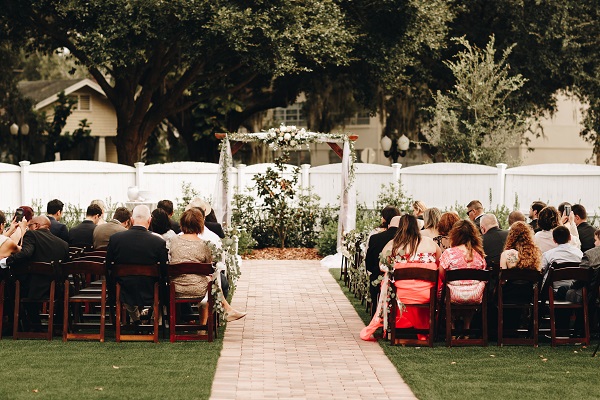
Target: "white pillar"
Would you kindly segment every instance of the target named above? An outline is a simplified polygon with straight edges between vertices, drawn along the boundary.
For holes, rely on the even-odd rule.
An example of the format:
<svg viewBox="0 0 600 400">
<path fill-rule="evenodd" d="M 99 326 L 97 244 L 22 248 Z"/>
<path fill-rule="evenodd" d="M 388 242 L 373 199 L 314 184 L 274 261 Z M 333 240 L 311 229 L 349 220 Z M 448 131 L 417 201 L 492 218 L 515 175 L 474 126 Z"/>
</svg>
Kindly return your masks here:
<svg viewBox="0 0 600 400">
<path fill-rule="evenodd" d="M 30 165 L 30 161 L 20 161 L 19 164 L 21 168 L 21 172 L 20 176 L 21 180 L 21 190 L 20 205 L 29 204 L 29 180 L 28 178 L 29 172 L 28 170 Z"/>
<path fill-rule="evenodd" d="M 498 199 L 492 199 L 492 203 L 497 204 L 495 205 L 500 206 L 505 205 L 505 179 L 507 164 L 503 163 L 496 164 L 498 170 L 497 175 L 497 193 Z"/>
<path fill-rule="evenodd" d="M 301 167 L 301 188 L 303 192 L 309 190 L 310 188 L 310 171 L 311 165 L 309 164 L 302 164 Z"/>
<path fill-rule="evenodd" d="M 107 158 L 106 157 L 106 143 L 105 138 L 104 136 L 100 136 L 96 145 L 96 160 L 106 162 Z"/>
<path fill-rule="evenodd" d="M 143 162 L 136 162 L 138 163 L 134 163 L 134 165 L 136 169 L 136 186 L 137 186 L 139 190 L 144 190 L 148 189 L 143 186 L 144 182 L 143 173 L 143 166 L 146 164 Z"/>
<path fill-rule="evenodd" d="M 402 164 L 400 163 L 393 163 L 392 165 L 391 163 L 392 171 L 392 180 L 394 184 L 397 184 L 400 180 L 400 169 L 402 168 Z"/>
<path fill-rule="evenodd" d="M 246 171 L 245 173 L 246 165 L 244 164 L 238 164 L 237 167 L 237 193 L 245 193 L 246 191 L 245 181 L 245 177 Z"/>
</svg>

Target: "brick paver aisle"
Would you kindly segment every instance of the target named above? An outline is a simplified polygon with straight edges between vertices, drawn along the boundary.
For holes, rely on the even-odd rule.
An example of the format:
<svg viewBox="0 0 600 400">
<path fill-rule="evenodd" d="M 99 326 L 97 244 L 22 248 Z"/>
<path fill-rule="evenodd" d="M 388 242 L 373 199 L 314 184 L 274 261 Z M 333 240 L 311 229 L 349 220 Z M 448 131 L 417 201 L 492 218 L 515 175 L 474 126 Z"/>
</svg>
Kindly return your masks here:
<svg viewBox="0 0 600 400">
<path fill-rule="evenodd" d="M 358 334 L 364 325 L 330 273 L 316 261 L 259 261 L 244 261 L 242 273 L 232 304 L 236 309 L 249 312 L 245 319 L 228 324 L 224 337 L 224 346 L 218 364 L 211 395 L 211 399 L 278 399 L 291 398 L 314 399 L 402 399 L 415 398 L 377 343 L 361 341 Z"/>
</svg>

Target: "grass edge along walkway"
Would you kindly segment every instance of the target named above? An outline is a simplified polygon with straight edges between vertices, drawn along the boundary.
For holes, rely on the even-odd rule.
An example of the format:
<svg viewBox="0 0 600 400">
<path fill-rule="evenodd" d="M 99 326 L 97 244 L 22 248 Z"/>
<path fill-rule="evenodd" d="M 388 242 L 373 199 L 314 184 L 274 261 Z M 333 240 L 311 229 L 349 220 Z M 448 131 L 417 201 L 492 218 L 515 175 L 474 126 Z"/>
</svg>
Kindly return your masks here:
<svg viewBox="0 0 600 400">
<path fill-rule="evenodd" d="M 497 347 L 495 342 L 491 342 L 489 347 L 459 347 L 447 348 L 443 342 L 436 342 L 434 348 L 390 346 L 388 341 L 380 339 L 379 345 L 417 397 L 422 400 L 435 399 L 446 399 L 483 398 L 487 400 L 502 399 L 563 399 L 567 398 L 588 399 L 600 399 L 600 387 L 596 384 L 600 371 L 600 357 L 591 358 L 596 341 L 588 348 L 581 346 L 560 346 L 554 349 L 548 343 L 542 342 L 538 348 L 519 346 L 509 346 Z M 339 279 L 341 269 L 335 268 L 329 270 L 366 325 L 370 322 L 370 318 L 365 311 L 365 307 L 345 286 Z"/>
</svg>

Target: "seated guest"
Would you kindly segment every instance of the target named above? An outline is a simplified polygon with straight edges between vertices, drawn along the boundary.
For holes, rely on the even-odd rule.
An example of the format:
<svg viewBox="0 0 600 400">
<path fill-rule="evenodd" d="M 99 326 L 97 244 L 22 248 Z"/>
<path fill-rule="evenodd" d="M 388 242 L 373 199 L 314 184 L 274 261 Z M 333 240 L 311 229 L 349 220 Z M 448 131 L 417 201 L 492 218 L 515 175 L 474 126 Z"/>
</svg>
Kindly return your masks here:
<svg viewBox="0 0 600 400">
<path fill-rule="evenodd" d="M 159 208 L 163 210 L 167 213 L 171 227 L 171 228 L 177 235 L 181 232 L 179 223 L 173 219 L 174 211 L 174 209 L 173 202 L 165 199 L 166 200 L 162 200 L 157 203 L 157 208 Z"/>
<path fill-rule="evenodd" d="M 557 246 L 552 234 L 552 230 L 566 222 L 571 234 L 574 230 L 575 235 L 571 235 L 570 245 L 580 248 L 580 243 L 577 234 L 576 226 L 574 224 L 574 216 L 572 212 L 570 216 L 563 216 L 563 223 L 561 220 L 558 211 L 553 206 L 548 206 L 541 210 L 538 216 L 538 225 L 539 231 L 535 233 L 534 238 L 536 244 L 543 253 Z"/>
<path fill-rule="evenodd" d="M 533 231 L 530 226 L 523 221 L 517 221 L 511 227 L 509 231 L 505 246 L 500 258 L 500 269 L 518 268 L 541 271 L 541 265 L 542 253 L 535 243 L 533 236 Z M 517 281 L 510 281 L 505 283 L 502 289 L 503 301 L 507 303 L 528 303 L 532 301 L 533 295 L 533 290 L 531 284 Z M 504 312 L 504 324 L 507 329 L 516 329 L 519 324 L 521 314 L 521 310 L 508 308 Z"/>
<path fill-rule="evenodd" d="M 91 201 L 90 205 L 95 205 L 99 206 L 102 211 L 102 213 L 99 220 L 98 219 L 97 225 L 101 225 L 106 223 L 104 217 L 106 213 L 107 208 L 103 200 L 97 199 Z"/>
<path fill-rule="evenodd" d="M 425 236 L 432 238 L 439 236 L 438 225 L 442 214 L 438 208 L 433 207 L 428 209 L 423 213 L 423 217 L 424 225 L 420 235 Z"/>
<path fill-rule="evenodd" d="M 582 259 L 583 254 L 580 249 L 570 244 L 571 237 L 569 229 L 564 226 L 558 226 L 552 230 L 553 239 L 557 246 L 543 253 L 542 260 L 542 271 L 544 274 L 544 282 L 546 278 L 550 267 L 554 263 L 560 263 L 573 262 L 580 263 Z M 556 300 L 565 300 L 567 291 L 573 282 L 571 281 L 558 281 L 553 283 L 553 288 Z"/>
<path fill-rule="evenodd" d="M 64 203 L 57 199 L 53 199 L 47 203 L 47 215 L 51 222 L 50 231 L 56 236 L 67 242 L 69 241 L 68 227 L 65 224 L 60 222 L 63 214 Z"/>
<path fill-rule="evenodd" d="M 376 227 L 369 232 L 366 242 L 367 246 L 365 250 L 365 254 L 368 249 L 368 244 L 371 236 L 379 233 L 384 232 L 389 228 L 389 224 L 393 217 L 398 216 L 401 214 L 397 207 L 390 205 L 384 207 L 381 211 L 381 223 Z"/>
<path fill-rule="evenodd" d="M 4 232 L 4 235 L 9 236 L 17 244 L 21 245 L 26 229 L 19 224 L 14 227 L 10 225 L 7 232 Z M 15 210 L 15 213 L 13 217 L 13 221 L 20 222 L 21 218 L 26 221 L 31 221 L 34 216 L 34 213 L 32 208 L 28 206 L 21 206 Z"/>
<path fill-rule="evenodd" d="M 168 214 L 162 209 L 158 208 L 152 211 L 152 218 L 149 230 L 161 236 L 165 241 L 169 242 L 170 239 L 178 235 L 171 229 L 171 225 Z"/>
<path fill-rule="evenodd" d="M 6 262 L 9 267 L 14 268 L 14 274 L 19 275 L 19 267 L 27 265 L 32 262 L 56 262 L 68 259 L 68 244 L 61 239 L 53 235 L 50 231 L 50 220 L 44 216 L 38 216 L 32 218 L 28 223 L 28 229 L 23 238 L 23 243 L 21 251 L 9 256 Z M 47 276 L 32 274 L 20 277 L 22 298 L 43 299 L 49 295 L 51 278 Z M 40 324 L 39 312 L 41 308 L 41 304 L 37 303 L 26 303 L 25 309 L 27 314 L 25 320 L 27 324 L 36 325 Z"/>
<path fill-rule="evenodd" d="M 596 298 L 598 294 L 598 289 L 600 277 L 599 275 L 600 269 L 600 230 L 596 230 L 594 234 L 594 241 L 595 247 L 586 251 L 583 255 L 580 265 L 580 267 L 589 268 L 593 269 L 592 279 L 588 293 L 589 300 L 593 305 L 593 302 Z M 574 282 L 567 292 L 566 297 L 567 300 L 572 302 L 581 303 L 582 301 L 582 285 L 578 282 Z"/>
<path fill-rule="evenodd" d="M 421 236 L 416 217 L 409 215 L 403 215 L 400 219 L 398 229 L 393 239 L 385 247 L 382 252 L 383 256 L 388 253 L 394 269 L 416 267 L 430 269 L 438 269 L 437 261 L 442 252 L 431 238 Z M 425 281 L 410 280 L 395 282 L 399 299 L 403 304 L 423 304 L 430 301 L 430 290 L 433 284 Z M 397 328 L 406 328 L 429 329 L 429 309 L 406 306 L 406 310 L 399 314 L 395 322 Z M 361 331 L 360 335 L 363 340 L 371 340 L 371 336 L 377 328 L 383 325 L 384 315 L 383 311 L 387 306 L 385 300 L 381 295 L 377 311 L 370 324 Z M 427 335 L 418 334 L 419 340 L 427 340 Z M 382 284 L 382 290 L 387 290 L 387 283 Z"/>
<path fill-rule="evenodd" d="M 222 247 L 221 238 L 206 225 L 202 233 L 198 235 L 200 238 L 211 242 L 218 247 Z M 213 211 L 209 204 L 202 199 L 195 197 L 197 198 L 192 199 L 185 209 L 186 211 L 192 208 L 197 208 L 206 216 L 205 210 Z"/>
<path fill-rule="evenodd" d="M 581 249 L 584 253 L 588 250 L 594 248 L 594 236 L 596 229 L 591 225 L 587 221 L 587 214 L 586 210 L 584 206 L 580 204 L 574 204 L 571 209 L 571 213 L 574 214 L 574 222 L 576 225 L 579 238 L 581 245 Z"/>
<path fill-rule="evenodd" d="M 480 220 L 484 213 L 483 207 L 480 201 L 476 200 L 473 200 L 467 204 L 467 216 L 476 226 L 479 234 Z"/>
<path fill-rule="evenodd" d="M 483 235 L 483 248 L 486 255 L 485 259 L 488 268 L 492 268 L 492 266 L 498 266 L 500 261 L 500 256 L 504 248 L 504 247 L 508 233 L 508 231 L 500 229 L 496 216 L 493 214 L 484 214 L 480 220 L 480 230 Z"/>
<path fill-rule="evenodd" d="M 529 214 L 531 221 L 529 224 L 532 228 L 534 230 L 534 234 L 541 230 L 538 225 L 539 212 L 548 205 L 541 201 L 535 201 L 531 204 Z"/>
<path fill-rule="evenodd" d="M 514 210 L 509 213 L 508 219 L 509 229 L 514 223 L 519 221 L 524 222 L 526 222 L 526 218 L 525 216 L 522 212 L 518 210 Z"/>
<path fill-rule="evenodd" d="M 98 222 L 102 216 L 102 209 L 97 205 L 93 204 L 87 207 L 85 220 L 78 225 L 73 227 L 69 232 L 69 245 L 78 247 L 89 248 L 93 247 L 93 234 Z"/>
<path fill-rule="evenodd" d="M 225 237 L 225 235 L 221 225 L 217 220 L 214 211 L 209 203 L 199 198 L 193 198 L 190 202 L 186 210 L 190 207 L 195 207 L 199 208 L 203 211 L 205 218 L 205 227 L 211 232 L 216 234 L 221 239 Z"/>
<path fill-rule="evenodd" d="M 468 269 L 486 269 L 485 254 L 483 248 L 481 236 L 477 230 L 476 226 L 470 220 L 460 220 L 453 227 L 449 233 L 450 241 L 452 247 L 444 251 L 440 259 L 440 266 L 445 270 Z M 452 303 L 463 304 L 474 304 L 481 303 L 485 286 L 485 282 L 475 281 L 455 281 L 448 284 L 450 298 Z M 457 313 L 452 321 L 453 329 L 461 316 L 464 329 L 469 330 L 471 321 L 474 314 L 474 310 L 462 310 L 461 313 Z"/>
<path fill-rule="evenodd" d="M 131 221 L 131 211 L 125 207 L 120 207 L 115 210 L 112 219 L 105 224 L 96 227 L 93 231 L 93 247 L 97 249 L 108 246 L 110 237 L 115 233 L 127 230 L 129 228 Z"/>
<path fill-rule="evenodd" d="M 450 241 L 448 235 L 454 224 L 460 220 L 459 215 L 455 212 L 447 212 L 441 215 L 437 228 L 438 230 L 438 236 L 434 237 L 433 239 L 443 252 L 450 247 Z"/>
<path fill-rule="evenodd" d="M 384 231 L 371 235 L 369 239 L 365 257 L 365 267 L 370 274 L 369 277 L 369 288 L 371 299 L 371 316 L 375 315 L 377 307 L 380 290 L 380 283 L 374 284 L 374 282 L 382 279 L 382 273 L 379 268 L 380 262 L 380 254 L 389 241 L 393 239 L 396 233 L 400 217 L 396 215 L 392 217 L 390 221 L 385 222 L 387 229 Z M 392 213 L 387 213 L 385 217 L 389 217 Z"/>
<path fill-rule="evenodd" d="M 0 235 L 0 258 L 4 258 L 9 256 L 19 251 L 20 251 L 21 247 L 16 243 L 7 235 Z M 4 231 L 6 220 L 5 214 L 0 210 L 0 231 Z M 24 231 L 27 222 L 24 218 L 21 223 Z M 18 224 L 15 220 L 11 225 L 16 225 Z"/>
<path fill-rule="evenodd" d="M 419 226 L 419 229 L 423 229 L 424 223 L 423 219 L 423 215 L 425 211 L 427 208 L 423 202 L 419 201 L 415 201 L 412 206 L 413 208 L 413 215 L 417 218 Z"/>
<path fill-rule="evenodd" d="M 107 249 L 106 264 L 110 269 L 113 264 L 133 264 L 154 266 L 158 264 L 166 265 L 168 257 L 166 243 L 162 238 L 148 231 L 151 218 L 150 209 L 145 205 L 137 205 L 134 209 L 132 215 L 132 226 L 127 230 L 115 233 L 110 237 Z M 136 276 L 120 278 L 118 281 L 121 285 L 121 296 L 120 300 L 124 305 L 135 325 L 140 325 L 140 311 L 143 306 L 153 304 L 155 278 Z"/>
<path fill-rule="evenodd" d="M 204 230 L 204 218 L 200 210 L 192 208 L 183 213 L 180 222 L 182 233 L 171 238 L 169 244 L 169 262 L 172 264 L 186 262 L 212 262 L 212 254 L 210 249 L 204 241 L 197 236 Z M 205 276 L 189 274 L 185 274 L 174 278 L 176 294 L 179 297 L 204 297 L 207 293 L 207 289 L 210 278 Z M 246 313 L 240 312 L 232 308 L 224 298 L 222 304 L 226 314 L 226 319 L 229 322 L 245 317 Z M 208 317 L 208 308 L 201 306 L 200 323 L 206 324 Z"/>
</svg>

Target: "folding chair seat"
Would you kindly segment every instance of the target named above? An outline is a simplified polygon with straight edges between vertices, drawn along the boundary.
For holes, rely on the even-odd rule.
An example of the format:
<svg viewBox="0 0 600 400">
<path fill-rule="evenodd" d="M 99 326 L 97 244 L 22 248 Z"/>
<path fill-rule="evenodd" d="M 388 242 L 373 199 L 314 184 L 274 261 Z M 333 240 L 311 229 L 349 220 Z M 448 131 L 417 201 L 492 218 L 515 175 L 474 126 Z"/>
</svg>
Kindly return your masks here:
<svg viewBox="0 0 600 400">
<path fill-rule="evenodd" d="M 487 315 L 487 301 L 488 293 L 487 286 L 491 274 L 489 270 L 469 269 L 458 269 L 456 270 L 449 270 L 445 271 L 445 297 L 446 319 L 446 344 L 449 348 L 454 345 L 476 345 L 487 346 L 488 342 L 488 334 L 487 330 L 488 326 Z M 481 338 L 459 338 L 453 339 L 452 334 L 452 310 L 466 310 L 481 311 Z M 448 283 L 462 280 L 473 280 L 485 282 L 486 286 L 483 291 L 482 303 L 473 304 L 460 304 L 452 303 Z M 472 336 L 473 329 L 470 327 L 468 334 Z"/>
<path fill-rule="evenodd" d="M 548 300 L 544 303 L 549 307 L 550 319 L 551 341 L 553 347 L 559 344 L 583 343 L 589 347 L 590 341 L 590 333 L 588 319 L 589 319 L 588 304 L 588 287 L 591 281 L 593 271 L 589 268 L 577 267 L 570 267 L 555 269 L 551 266 L 548 272 L 547 282 L 548 294 Z M 569 328 L 565 333 L 565 336 L 559 337 L 556 326 L 556 310 L 577 310 L 583 311 L 583 336 L 576 336 L 577 332 Z M 577 303 L 564 300 L 556 300 L 553 288 L 553 283 L 557 281 L 562 281 L 565 280 L 574 280 L 579 282 L 583 285 L 582 290 L 582 303 Z"/>
<path fill-rule="evenodd" d="M 391 345 L 401 344 L 402 345 L 415 345 L 419 346 L 426 345 L 433 348 L 435 336 L 436 314 L 436 306 L 438 282 L 438 270 L 415 267 L 408 267 L 394 270 L 394 281 L 413 280 L 431 282 L 432 284 L 429 295 L 429 302 L 425 303 L 412 304 L 404 303 L 407 307 L 429 309 L 429 327 L 424 329 L 414 328 L 396 328 L 396 317 L 399 311 L 397 301 L 402 295 L 396 285 L 391 284 L 396 297 L 392 301 L 389 323 L 388 323 L 391 335 Z M 397 335 L 420 335 L 428 335 L 426 340 L 410 338 L 401 338 Z"/>
<path fill-rule="evenodd" d="M 169 287 L 169 317 L 170 339 L 171 343 L 177 340 L 207 340 L 211 343 L 216 335 L 217 326 L 214 311 L 214 300 L 211 292 L 213 283 L 211 278 L 207 287 L 208 299 L 207 303 L 208 311 L 208 319 L 206 325 L 194 324 L 177 324 L 177 305 L 185 303 L 198 303 L 202 302 L 203 298 L 193 297 L 176 297 L 174 278 L 183 274 L 187 274 L 204 275 L 209 277 L 215 272 L 212 263 L 185 262 L 187 263 L 181 263 L 171 264 L 167 266 L 167 276 Z M 196 333 L 200 330 L 206 330 L 207 334 Z M 178 334 L 178 330 L 189 332 Z M 195 333 L 188 333 L 192 330 Z"/>
<path fill-rule="evenodd" d="M 58 274 L 54 262 L 33 262 L 28 265 L 15 268 L 11 266 L 11 273 L 15 278 L 15 298 L 14 309 L 13 332 L 13 339 L 28 338 L 38 338 L 52 340 L 56 297 L 56 282 L 58 278 Z M 20 314 L 21 306 L 27 304 L 35 304 L 33 303 L 48 304 L 48 323 L 46 332 L 24 332 L 19 330 Z M 34 297 L 21 297 L 21 279 L 28 278 L 32 276 L 42 276 L 48 278 L 50 287 L 48 296 L 40 298 Z"/>
<path fill-rule="evenodd" d="M 116 343 L 122 340 L 131 341 L 149 341 L 158 342 L 158 333 L 160 308 L 159 289 L 160 267 L 158 264 L 152 265 L 128 264 L 115 264 L 111 266 L 110 271 L 116 282 L 116 318 L 115 322 L 116 328 L 116 335 L 115 333 Z M 153 331 L 151 334 L 121 334 L 122 314 L 123 305 L 120 298 L 122 288 L 118 278 L 125 278 L 127 277 L 147 277 L 156 279 L 153 289 L 153 299 L 152 308 L 154 312 Z"/>
<path fill-rule="evenodd" d="M 86 275 L 91 274 L 104 278 L 106 277 L 106 267 L 104 263 L 82 260 L 78 260 L 67 262 L 62 264 L 62 271 L 64 278 L 64 290 L 63 341 L 70 339 L 77 339 L 98 340 L 104 343 L 105 331 L 105 325 L 107 294 L 106 280 L 103 279 L 99 292 L 83 292 L 79 280 Z M 89 304 L 100 304 L 99 327 L 99 333 L 76 333 L 80 327 L 90 328 L 90 324 L 83 324 L 81 305 L 85 306 L 85 313 L 89 308 Z M 70 286 L 69 275 L 74 276 L 73 292 L 70 291 Z M 72 311 L 73 318 L 71 318 L 70 307 Z"/>
<path fill-rule="evenodd" d="M 538 346 L 538 332 L 539 288 L 541 280 L 541 275 L 538 271 L 512 268 L 499 271 L 498 298 L 498 347 L 507 344 L 518 344 Z M 518 310 L 522 312 L 527 312 L 529 316 L 528 337 L 523 338 L 518 336 L 523 332 L 518 329 L 506 333 L 512 333 L 515 337 L 505 337 L 505 329 L 504 321 L 505 309 Z M 530 300 L 526 301 L 504 301 L 505 285 L 512 283 L 515 287 L 526 291 L 525 298 L 531 294 Z"/>
</svg>

